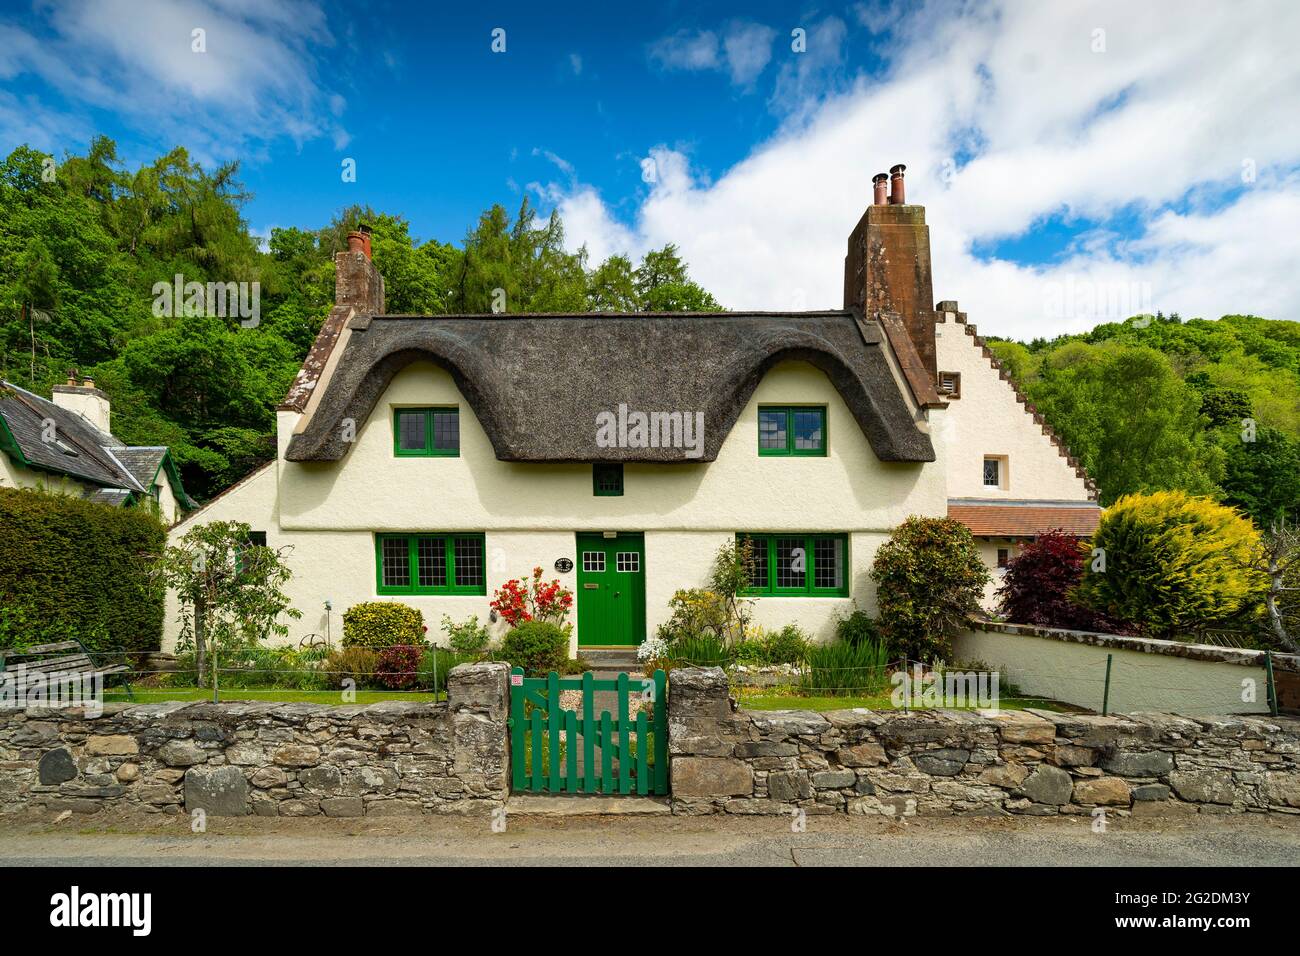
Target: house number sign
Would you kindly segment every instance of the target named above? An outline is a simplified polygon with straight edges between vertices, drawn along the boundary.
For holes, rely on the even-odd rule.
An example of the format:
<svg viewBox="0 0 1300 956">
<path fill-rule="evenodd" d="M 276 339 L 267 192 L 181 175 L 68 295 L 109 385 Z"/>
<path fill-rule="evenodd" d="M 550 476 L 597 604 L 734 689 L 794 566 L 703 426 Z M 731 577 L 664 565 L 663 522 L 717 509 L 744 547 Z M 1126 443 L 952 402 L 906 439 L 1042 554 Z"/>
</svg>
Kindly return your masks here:
<svg viewBox="0 0 1300 956">
<path fill-rule="evenodd" d="M 556 560 L 554 564 L 555 570 L 560 573 L 568 573 L 573 570 L 574 564 L 572 560 L 563 557 Z"/>
</svg>

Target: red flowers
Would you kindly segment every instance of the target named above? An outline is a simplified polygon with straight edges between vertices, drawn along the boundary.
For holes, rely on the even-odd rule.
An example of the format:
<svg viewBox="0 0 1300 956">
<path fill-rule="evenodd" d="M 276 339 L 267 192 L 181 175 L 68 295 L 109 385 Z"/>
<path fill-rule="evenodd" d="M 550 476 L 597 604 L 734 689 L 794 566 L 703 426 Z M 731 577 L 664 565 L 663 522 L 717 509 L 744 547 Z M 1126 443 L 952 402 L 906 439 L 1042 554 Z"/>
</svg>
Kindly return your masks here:
<svg viewBox="0 0 1300 956">
<path fill-rule="evenodd" d="M 523 621 L 550 620 L 561 625 L 573 604 L 573 594 L 561 586 L 559 580 L 542 583 L 543 568 L 535 567 L 531 579 L 512 579 L 504 583 L 495 593 L 490 608 L 499 614 L 513 627 Z"/>
</svg>

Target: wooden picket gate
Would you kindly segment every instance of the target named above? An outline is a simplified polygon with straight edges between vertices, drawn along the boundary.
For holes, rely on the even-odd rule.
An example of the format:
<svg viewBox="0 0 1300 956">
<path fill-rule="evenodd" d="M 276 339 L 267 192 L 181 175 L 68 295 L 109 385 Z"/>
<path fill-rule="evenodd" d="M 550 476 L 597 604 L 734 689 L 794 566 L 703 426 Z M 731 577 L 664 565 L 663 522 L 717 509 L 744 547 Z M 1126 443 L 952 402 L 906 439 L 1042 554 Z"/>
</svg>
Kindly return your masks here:
<svg viewBox="0 0 1300 956">
<path fill-rule="evenodd" d="M 509 721 L 511 736 L 512 789 L 517 792 L 623 795 L 660 795 L 668 793 L 667 719 L 665 693 L 666 674 L 658 669 L 652 678 L 633 678 L 622 672 L 614 679 L 599 680 L 589 671 L 578 677 L 561 678 L 554 670 L 545 678 L 527 678 L 518 666 L 511 673 L 511 705 Z M 617 694 L 617 716 L 604 709 L 597 718 L 595 699 L 596 692 Z M 562 690 L 582 691 L 581 713 L 561 707 Z M 634 718 L 629 717 L 630 701 L 641 701 Z"/>
</svg>

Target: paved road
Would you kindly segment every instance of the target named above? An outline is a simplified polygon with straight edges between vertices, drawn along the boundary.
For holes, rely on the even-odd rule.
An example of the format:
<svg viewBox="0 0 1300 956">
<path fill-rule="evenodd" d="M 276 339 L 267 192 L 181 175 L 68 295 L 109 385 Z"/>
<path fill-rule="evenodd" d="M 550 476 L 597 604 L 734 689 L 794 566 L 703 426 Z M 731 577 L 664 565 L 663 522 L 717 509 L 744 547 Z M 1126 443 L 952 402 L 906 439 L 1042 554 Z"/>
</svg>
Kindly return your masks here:
<svg viewBox="0 0 1300 956">
<path fill-rule="evenodd" d="M 874 819 L 809 818 L 807 832 L 793 833 L 784 820 L 608 817 L 559 820 L 512 816 L 504 833 L 492 833 L 486 819 L 426 818 L 388 821 L 290 820 L 213 821 L 213 830 L 200 836 L 182 832 L 182 820 L 159 821 L 147 832 L 123 832 L 120 822 L 106 833 L 71 829 L 86 823 L 40 824 L 0 831 L 0 861 L 13 866 L 120 865 L 157 866 L 201 865 L 272 866 L 384 865 L 493 866 L 517 864 L 574 865 L 617 858 L 621 865 L 900 866 L 989 866 L 1300 865 L 1300 819 L 1272 821 L 1254 817 L 1116 821 L 1105 834 L 1093 833 L 1086 819 L 1018 820 L 929 820 L 902 825 Z"/>
</svg>

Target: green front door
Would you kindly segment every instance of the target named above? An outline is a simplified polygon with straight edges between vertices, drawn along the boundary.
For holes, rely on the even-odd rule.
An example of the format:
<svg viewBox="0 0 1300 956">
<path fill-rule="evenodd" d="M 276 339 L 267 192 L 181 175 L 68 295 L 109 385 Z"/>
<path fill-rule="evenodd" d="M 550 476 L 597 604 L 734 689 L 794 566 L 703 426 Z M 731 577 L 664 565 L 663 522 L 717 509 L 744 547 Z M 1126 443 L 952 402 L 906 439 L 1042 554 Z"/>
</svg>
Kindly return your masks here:
<svg viewBox="0 0 1300 956">
<path fill-rule="evenodd" d="M 645 638 L 645 593 L 644 536 L 640 533 L 619 532 L 616 537 L 606 537 L 601 533 L 581 533 L 577 535 L 578 641 L 580 647 L 638 646 Z"/>
</svg>

